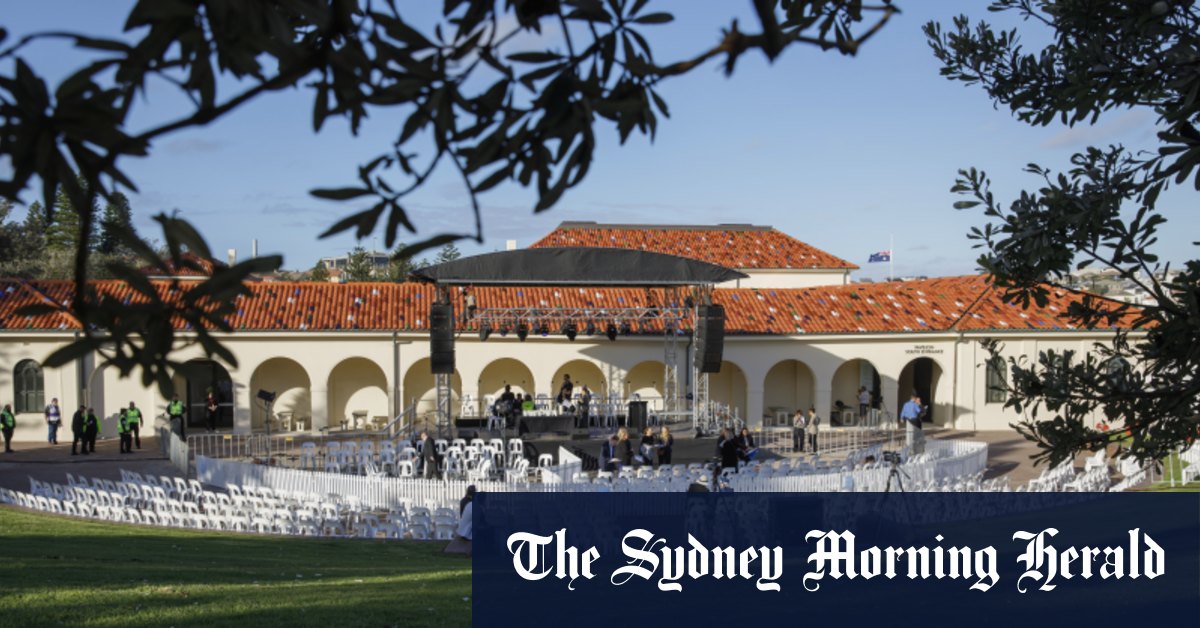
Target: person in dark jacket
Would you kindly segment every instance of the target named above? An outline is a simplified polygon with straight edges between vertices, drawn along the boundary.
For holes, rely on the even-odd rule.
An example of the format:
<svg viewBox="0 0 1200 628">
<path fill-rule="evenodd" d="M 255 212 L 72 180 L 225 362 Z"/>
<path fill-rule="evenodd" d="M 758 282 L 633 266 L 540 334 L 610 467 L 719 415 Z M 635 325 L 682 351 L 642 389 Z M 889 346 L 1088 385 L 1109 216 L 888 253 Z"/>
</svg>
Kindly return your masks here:
<svg viewBox="0 0 1200 628">
<path fill-rule="evenodd" d="M 718 444 L 718 449 L 720 453 L 721 464 L 721 468 L 732 468 L 736 470 L 739 456 L 738 442 L 732 435 L 728 428 L 723 428 Z"/>
<path fill-rule="evenodd" d="M 460 517 L 462 516 L 466 506 L 472 502 L 476 492 L 476 488 L 475 485 L 469 485 L 466 490 L 465 494 L 460 501 Z"/>
<path fill-rule="evenodd" d="M 80 406 L 73 416 L 71 426 L 73 437 L 71 456 L 77 455 L 76 447 L 81 444 L 82 454 L 86 455 L 88 451 L 85 429 L 85 406 Z"/>
<path fill-rule="evenodd" d="M 94 453 L 97 438 L 100 427 L 100 422 L 95 413 L 93 408 L 88 408 L 84 421 L 84 426 L 85 442 L 88 453 Z"/>
<path fill-rule="evenodd" d="M 5 453 L 11 453 L 14 451 L 11 447 L 11 442 L 16 423 L 15 418 L 10 404 L 6 404 L 0 414 L 0 429 L 3 433 L 5 444 Z"/>
<path fill-rule="evenodd" d="M 618 431 L 618 442 L 620 455 L 623 465 L 630 466 L 633 464 L 633 453 L 632 442 L 630 439 L 628 429 L 622 426 Z"/>
<path fill-rule="evenodd" d="M 756 457 L 758 453 L 758 449 L 751 433 L 748 428 L 743 427 L 737 439 L 738 443 L 739 455 L 741 459 L 751 463 Z"/>
<path fill-rule="evenodd" d="M 671 460 L 673 448 L 674 440 L 668 427 L 664 426 L 661 429 L 657 446 L 658 464 L 671 464 Z"/>
</svg>

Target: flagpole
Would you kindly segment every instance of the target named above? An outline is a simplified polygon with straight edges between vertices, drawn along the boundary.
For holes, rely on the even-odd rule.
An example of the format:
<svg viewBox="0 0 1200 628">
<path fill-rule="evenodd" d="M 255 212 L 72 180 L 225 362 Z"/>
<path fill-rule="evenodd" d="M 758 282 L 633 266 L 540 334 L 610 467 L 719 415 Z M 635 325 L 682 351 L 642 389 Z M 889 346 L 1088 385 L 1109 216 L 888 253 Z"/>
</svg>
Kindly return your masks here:
<svg viewBox="0 0 1200 628">
<path fill-rule="evenodd" d="M 893 281 L 894 279 L 893 259 L 894 255 L 894 234 L 889 236 L 889 281 Z"/>
</svg>

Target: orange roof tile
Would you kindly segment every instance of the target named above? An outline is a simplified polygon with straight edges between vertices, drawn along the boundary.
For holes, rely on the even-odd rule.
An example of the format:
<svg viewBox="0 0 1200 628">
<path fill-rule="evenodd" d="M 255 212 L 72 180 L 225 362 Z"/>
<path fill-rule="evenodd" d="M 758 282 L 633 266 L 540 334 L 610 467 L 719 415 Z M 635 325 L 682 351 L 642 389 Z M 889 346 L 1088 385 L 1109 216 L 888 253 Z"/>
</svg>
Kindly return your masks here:
<svg viewBox="0 0 1200 628">
<path fill-rule="evenodd" d="M 716 289 L 713 299 L 726 307 L 728 335 L 761 335 L 891 333 L 949 331 L 1073 330 L 1065 315 L 1070 303 L 1082 300 L 1084 294 L 1054 288 L 1047 307 L 1022 309 L 1019 305 L 1004 302 L 1001 293 L 980 276 L 964 276 L 898 283 L 884 283 L 790 289 Z M 249 296 L 240 297 L 228 323 L 235 330 L 258 331 L 354 330 L 413 331 L 428 329 L 428 310 L 435 291 L 428 283 L 306 283 L 248 283 Z M 603 325 L 605 309 L 647 306 L 647 291 L 639 289 L 560 287 L 475 287 L 478 308 L 575 308 L 595 311 L 598 325 Z M 38 303 L 69 304 L 74 292 L 71 282 L 0 280 L 0 330 L 76 330 L 80 327 L 75 317 L 61 312 L 34 318 L 15 314 L 21 306 Z M 129 305 L 143 299 L 121 281 L 105 280 L 90 284 L 105 299 L 117 299 Z M 177 299 L 188 284 L 176 288 L 170 281 L 153 281 L 162 300 Z M 661 289 L 649 291 L 654 304 L 663 305 L 666 297 Z M 462 292 L 453 290 L 456 312 L 463 311 Z M 662 328 L 648 325 L 643 331 L 654 334 Z M 466 330 L 477 329 L 474 322 L 459 326 Z"/>
<path fill-rule="evenodd" d="M 153 265 L 141 268 L 142 273 L 152 277 L 179 277 L 200 278 L 212 276 L 214 267 L 218 266 L 223 267 L 228 265 L 218 260 L 207 259 L 191 253 L 183 253 L 183 257 L 188 261 L 196 265 L 198 269 L 182 265 L 176 266 L 171 259 L 164 260 L 164 264 L 167 268 L 167 272 Z"/>
<path fill-rule="evenodd" d="M 673 225 L 610 225 L 582 222 L 564 222 L 530 248 L 559 247 L 595 247 L 633 249 L 676 255 L 737 269 L 858 269 L 855 265 L 796 239 L 773 228 L 742 225 L 695 226 Z"/>
</svg>

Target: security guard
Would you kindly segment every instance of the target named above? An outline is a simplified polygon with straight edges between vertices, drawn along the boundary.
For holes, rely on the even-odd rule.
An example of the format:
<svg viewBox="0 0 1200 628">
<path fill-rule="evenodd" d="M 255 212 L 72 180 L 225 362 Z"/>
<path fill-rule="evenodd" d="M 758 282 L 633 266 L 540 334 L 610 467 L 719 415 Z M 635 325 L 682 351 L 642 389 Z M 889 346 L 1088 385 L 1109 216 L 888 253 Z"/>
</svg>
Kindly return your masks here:
<svg viewBox="0 0 1200 628">
<path fill-rule="evenodd" d="M 100 427 L 100 421 L 96 416 L 93 408 L 88 407 L 84 422 L 84 438 L 85 436 L 84 449 L 89 453 L 94 453 L 97 438 Z"/>
<path fill-rule="evenodd" d="M 142 424 L 142 415 L 140 409 L 136 407 L 132 400 L 125 414 L 129 420 L 129 425 L 132 431 L 134 443 L 139 450 L 141 448 L 140 437 L 140 428 Z"/>
<path fill-rule="evenodd" d="M 184 416 L 185 410 L 185 406 L 179 399 L 178 393 L 172 396 L 172 400 L 167 407 L 167 415 L 173 426 L 177 421 L 178 425 L 178 433 L 181 439 L 186 440 L 186 421 Z"/>
<path fill-rule="evenodd" d="M 120 441 L 120 454 L 132 453 L 132 428 L 130 416 L 131 411 L 123 409 L 119 412 L 118 425 L 118 433 Z"/>
<path fill-rule="evenodd" d="M 5 443 L 5 453 L 12 453 L 11 442 L 16 423 L 14 415 L 12 412 L 10 404 L 6 404 L 0 414 L 0 430 L 2 430 Z"/>
</svg>

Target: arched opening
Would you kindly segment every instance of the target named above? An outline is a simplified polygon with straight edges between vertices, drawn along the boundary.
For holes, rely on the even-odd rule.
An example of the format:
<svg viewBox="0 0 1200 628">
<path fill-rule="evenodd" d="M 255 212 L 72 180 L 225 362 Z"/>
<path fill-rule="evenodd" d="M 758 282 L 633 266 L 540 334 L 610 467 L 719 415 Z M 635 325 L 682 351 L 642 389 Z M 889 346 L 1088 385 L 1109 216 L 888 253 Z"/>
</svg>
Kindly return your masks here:
<svg viewBox="0 0 1200 628">
<path fill-rule="evenodd" d="M 942 372 L 941 368 L 932 358 L 922 357 L 910 361 L 901 372 L 899 382 L 897 408 L 901 408 L 914 392 L 920 397 L 922 403 L 930 408 L 924 418 L 923 422 L 932 422 L 943 421 L 947 418 L 938 406 L 938 400 L 936 394 Z"/>
<path fill-rule="evenodd" d="M 661 408 L 661 401 L 663 394 L 663 381 L 665 366 L 663 362 L 651 360 L 639 363 L 629 370 L 625 378 L 624 396 L 631 399 L 636 393 L 644 401 L 652 401 L 651 408 Z"/>
<path fill-rule="evenodd" d="M 422 358 L 408 368 L 404 376 L 402 393 L 404 400 L 403 405 L 405 409 L 415 406 L 416 417 L 420 420 L 425 420 L 436 411 L 437 404 L 436 393 L 436 380 L 431 371 L 430 358 Z M 457 416 L 460 409 L 460 402 L 462 391 L 462 383 L 460 373 L 456 370 L 451 377 L 452 398 L 451 403 L 451 412 Z"/>
<path fill-rule="evenodd" d="M 276 417 L 291 417 L 293 426 L 298 424 L 312 429 L 311 383 L 309 375 L 301 365 L 290 358 L 277 357 L 268 359 L 259 365 L 251 375 L 250 384 L 250 409 L 252 430 L 264 430 L 267 405 L 256 396 L 260 390 L 273 393 L 277 396 L 270 409 Z"/>
<path fill-rule="evenodd" d="M 576 394 L 580 391 L 581 386 L 586 385 L 596 400 L 607 395 L 607 380 L 599 366 L 588 360 L 577 359 L 568 362 L 559 367 L 550 383 L 552 389 L 551 393 L 556 394 L 565 374 L 569 374 L 574 385 Z"/>
<path fill-rule="evenodd" d="M 43 370 L 38 362 L 28 359 L 18 362 L 14 370 L 14 412 L 18 414 L 23 413 L 42 413 L 45 406 Z"/>
<path fill-rule="evenodd" d="M 537 391 L 532 371 L 524 363 L 512 358 L 502 358 L 489 363 L 481 372 L 477 389 L 477 400 L 480 405 L 479 412 L 485 411 L 482 405 L 488 395 L 500 395 L 506 385 L 510 386 L 513 393 L 521 395 L 528 394 L 536 397 Z"/>
<path fill-rule="evenodd" d="M 234 397 L 232 380 L 226 368 L 214 360 L 198 359 L 183 364 L 176 372 L 173 377 L 174 390 L 184 402 L 187 409 L 187 426 L 192 427 L 206 427 L 206 407 L 207 394 L 211 391 L 216 398 L 218 405 L 216 420 L 217 429 L 233 429 Z"/>
<path fill-rule="evenodd" d="M 871 409 L 882 409 L 881 380 L 878 371 L 870 361 L 863 359 L 853 359 L 844 363 L 835 371 L 831 388 L 831 402 L 836 408 L 836 402 L 840 400 L 845 407 L 857 412 L 858 407 L 859 389 L 865 387 L 871 394 Z M 818 413 L 831 413 L 834 407 L 829 408 L 817 408 Z M 893 409 L 893 415 L 899 411 Z"/>
<path fill-rule="evenodd" d="M 709 373 L 709 400 L 728 407 L 730 416 L 736 416 L 746 420 L 747 401 L 747 379 L 745 373 L 737 364 L 727 361 L 723 361 L 719 373 Z"/>
<path fill-rule="evenodd" d="M 768 372 L 765 378 L 763 387 L 764 395 L 763 407 L 768 421 L 776 425 L 789 426 L 792 417 L 797 410 L 815 406 L 815 378 L 811 369 L 802 360 L 788 359 L 775 364 Z"/>
<path fill-rule="evenodd" d="M 332 426 L 344 420 L 346 424 L 361 429 L 368 426 L 361 423 L 355 423 L 355 414 L 365 417 L 365 421 L 378 423 L 380 416 L 385 422 L 388 418 L 388 385 L 386 375 L 380 366 L 371 360 L 360 357 L 353 357 L 342 361 L 331 371 L 328 382 L 328 391 L 330 407 L 329 419 Z"/>
</svg>

